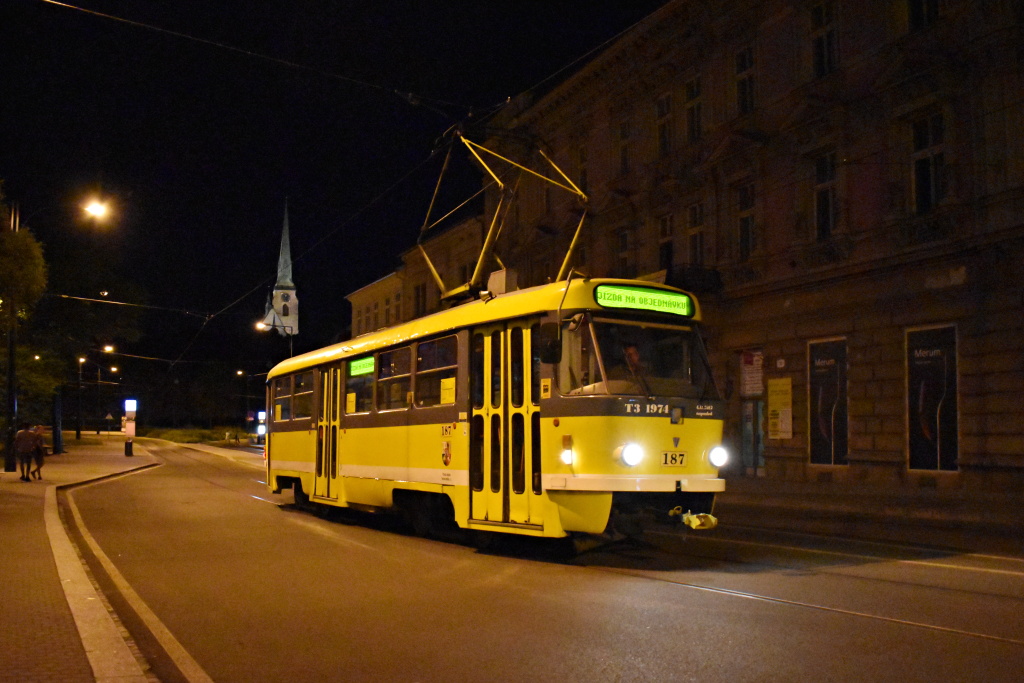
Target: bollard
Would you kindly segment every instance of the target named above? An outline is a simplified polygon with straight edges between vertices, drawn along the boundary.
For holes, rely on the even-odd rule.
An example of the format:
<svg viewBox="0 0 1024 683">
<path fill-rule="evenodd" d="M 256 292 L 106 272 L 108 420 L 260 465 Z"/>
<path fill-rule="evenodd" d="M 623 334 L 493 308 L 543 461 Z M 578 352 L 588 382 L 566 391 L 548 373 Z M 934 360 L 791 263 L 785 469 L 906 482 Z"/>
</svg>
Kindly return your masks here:
<svg viewBox="0 0 1024 683">
<path fill-rule="evenodd" d="M 127 439 L 125 442 L 125 457 L 133 457 L 133 443 L 131 439 Z"/>
</svg>

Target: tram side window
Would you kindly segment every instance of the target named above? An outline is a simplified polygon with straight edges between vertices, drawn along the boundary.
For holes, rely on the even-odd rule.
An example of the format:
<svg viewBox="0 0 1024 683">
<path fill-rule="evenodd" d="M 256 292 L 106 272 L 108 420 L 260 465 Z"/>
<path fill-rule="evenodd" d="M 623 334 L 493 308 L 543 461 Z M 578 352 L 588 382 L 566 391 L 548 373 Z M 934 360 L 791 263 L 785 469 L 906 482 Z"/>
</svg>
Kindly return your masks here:
<svg viewBox="0 0 1024 683">
<path fill-rule="evenodd" d="M 454 403 L 456 399 L 456 377 L 458 344 L 455 335 L 417 344 L 417 358 L 415 400 L 417 406 L 423 407 Z"/>
<path fill-rule="evenodd" d="M 274 421 L 286 421 L 292 419 L 292 414 L 291 377 L 282 377 L 274 380 L 273 385 L 273 402 L 274 408 L 273 417 Z"/>
<path fill-rule="evenodd" d="M 411 370 L 411 347 L 404 347 L 387 352 L 379 354 L 378 361 L 377 386 L 377 410 L 391 410 L 409 407 L 409 402 Z"/>
<path fill-rule="evenodd" d="M 375 365 L 375 360 L 373 356 L 368 356 L 363 358 L 349 361 L 345 389 L 345 413 L 348 414 L 369 412 L 372 408 L 373 402 L 373 385 Z"/>
<path fill-rule="evenodd" d="M 484 339 L 482 334 L 478 333 L 473 335 L 471 344 L 470 373 L 470 384 L 473 407 L 477 409 L 483 408 L 484 402 Z"/>
<path fill-rule="evenodd" d="M 541 359 L 539 344 L 540 324 L 535 322 L 530 329 L 531 333 L 530 337 L 531 343 L 531 387 L 530 392 L 532 405 L 539 405 L 540 399 Z"/>
<path fill-rule="evenodd" d="M 292 419 L 308 418 L 312 416 L 313 404 L 313 373 L 311 372 L 296 374 L 293 379 L 292 414 Z"/>
</svg>

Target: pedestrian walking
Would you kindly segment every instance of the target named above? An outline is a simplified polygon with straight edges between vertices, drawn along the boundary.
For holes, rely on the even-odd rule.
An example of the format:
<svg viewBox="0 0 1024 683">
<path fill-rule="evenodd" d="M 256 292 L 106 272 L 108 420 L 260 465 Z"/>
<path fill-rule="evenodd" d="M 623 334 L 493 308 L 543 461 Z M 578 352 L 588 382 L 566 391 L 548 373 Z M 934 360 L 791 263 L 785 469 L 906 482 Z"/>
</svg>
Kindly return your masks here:
<svg viewBox="0 0 1024 683">
<path fill-rule="evenodd" d="M 37 425 L 34 429 L 37 439 L 37 444 L 33 455 L 36 467 L 30 471 L 30 476 L 34 476 L 37 480 L 41 480 L 41 469 L 44 463 L 44 459 L 46 454 L 46 449 L 45 440 L 43 436 L 43 425 Z"/>
<path fill-rule="evenodd" d="M 31 428 L 30 423 L 22 423 L 19 428 L 14 440 L 14 448 L 20 467 L 22 481 L 31 481 L 29 474 L 33 459 L 34 458 L 39 437 Z"/>
</svg>

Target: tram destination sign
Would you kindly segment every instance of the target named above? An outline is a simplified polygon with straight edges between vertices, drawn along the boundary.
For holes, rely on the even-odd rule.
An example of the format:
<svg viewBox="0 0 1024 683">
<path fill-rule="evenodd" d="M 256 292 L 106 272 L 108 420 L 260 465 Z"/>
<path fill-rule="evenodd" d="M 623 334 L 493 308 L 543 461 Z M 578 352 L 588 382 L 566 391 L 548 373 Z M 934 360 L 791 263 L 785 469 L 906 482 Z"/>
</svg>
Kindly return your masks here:
<svg viewBox="0 0 1024 683">
<path fill-rule="evenodd" d="M 352 377 L 372 373 L 374 370 L 374 356 L 370 356 L 349 362 L 349 376 Z"/>
<path fill-rule="evenodd" d="M 686 294 L 639 286 L 601 284 L 596 287 L 594 292 L 595 300 L 601 307 L 652 311 L 690 317 L 694 315 L 694 303 L 691 297 Z"/>
</svg>

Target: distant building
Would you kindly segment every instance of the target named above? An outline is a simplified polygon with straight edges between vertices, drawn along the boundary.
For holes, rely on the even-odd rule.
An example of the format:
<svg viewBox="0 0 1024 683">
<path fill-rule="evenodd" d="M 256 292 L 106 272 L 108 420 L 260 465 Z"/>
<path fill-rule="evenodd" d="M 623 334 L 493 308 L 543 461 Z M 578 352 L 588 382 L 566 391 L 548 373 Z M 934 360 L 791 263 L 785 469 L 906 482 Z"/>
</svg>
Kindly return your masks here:
<svg viewBox="0 0 1024 683">
<path fill-rule="evenodd" d="M 438 311 L 441 307 L 441 292 L 419 248 L 415 247 L 401 254 L 402 265 L 394 272 L 346 296 L 352 307 L 352 337 Z M 427 234 L 423 247 L 448 290 L 468 282 L 483 244 L 484 226 L 481 218 L 473 217 L 456 223 L 436 228 Z"/>
<path fill-rule="evenodd" d="M 666 282 L 695 291 L 703 302 L 716 374 L 728 400 L 732 444 L 741 472 L 797 481 L 851 481 L 905 487 L 1024 488 L 1024 296 L 1024 146 L 1024 72 L 1019 44 L 1023 26 L 1018 1 L 839 0 L 832 1 L 748 0 L 727 3 L 675 0 L 652 15 L 551 91 L 520 96 L 493 125 L 488 145 L 521 159 L 540 146 L 589 194 L 589 222 L 574 264 L 592 276 L 650 276 L 661 272 Z M 540 183 L 523 182 L 497 251 L 526 287 L 554 276 L 577 223 L 576 202 Z"/>
</svg>

